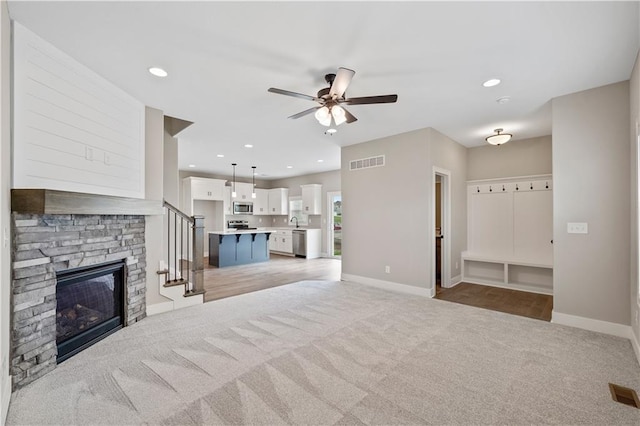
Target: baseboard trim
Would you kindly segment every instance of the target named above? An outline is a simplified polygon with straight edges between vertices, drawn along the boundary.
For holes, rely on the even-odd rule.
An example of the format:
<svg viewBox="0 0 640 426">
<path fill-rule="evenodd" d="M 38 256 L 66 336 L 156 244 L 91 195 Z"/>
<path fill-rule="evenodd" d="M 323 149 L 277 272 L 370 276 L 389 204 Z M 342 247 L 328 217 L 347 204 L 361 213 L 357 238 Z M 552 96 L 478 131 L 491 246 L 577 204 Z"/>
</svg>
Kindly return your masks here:
<svg viewBox="0 0 640 426">
<path fill-rule="evenodd" d="M 607 334 L 632 340 L 633 334 L 631 327 L 627 325 L 592 319 L 584 317 L 577 316 L 556 312 L 555 309 L 552 313 L 552 317 L 551 322 L 557 324 L 569 326 L 583 329 Z"/>
<path fill-rule="evenodd" d="M 10 375 L 7 374 L 5 377 L 3 374 L 0 394 L 1 396 L 1 403 L 0 422 L 1 426 L 5 424 L 8 412 L 11 396 L 12 379 Z"/>
<path fill-rule="evenodd" d="M 455 276 L 450 279 L 450 286 L 448 287 L 453 287 L 462 282 L 462 275 L 460 274 L 456 276 Z"/>
<path fill-rule="evenodd" d="M 393 282 L 381 280 L 355 275 L 341 273 L 341 281 L 349 281 L 374 287 L 386 290 L 397 292 L 425 297 L 435 297 L 435 289 L 417 287 L 409 285 Z"/>
<path fill-rule="evenodd" d="M 166 312 L 171 311 L 174 309 L 174 302 L 172 301 L 165 301 L 167 302 L 163 302 L 151 305 L 147 305 L 146 310 L 147 317 L 148 316 L 150 316 Z"/>
<path fill-rule="evenodd" d="M 633 329 L 631 329 L 631 335 L 630 340 L 636 356 L 638 362 L 640 365 L 640 342 L 639 342 L 637 337 L 633 331 Z"/>
</svg>

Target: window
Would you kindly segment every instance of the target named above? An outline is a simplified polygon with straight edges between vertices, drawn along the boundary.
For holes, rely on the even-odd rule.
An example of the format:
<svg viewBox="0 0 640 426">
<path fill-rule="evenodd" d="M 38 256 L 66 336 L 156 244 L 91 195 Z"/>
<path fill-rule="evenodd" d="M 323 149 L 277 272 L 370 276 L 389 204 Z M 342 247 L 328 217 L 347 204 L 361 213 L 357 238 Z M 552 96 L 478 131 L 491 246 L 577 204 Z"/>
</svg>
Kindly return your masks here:
<svg viewBox="0 0 640 426">
<path fill-rule="evenodd" d="M 299 197 L 289 197 L 289 223 L 295 224 L 296 220 L 292 219 L 295 217 L 297 220 L 298 225 L 308 225 L 308 215 L 303 212 L 302 197 L 298 196 Z"/>
</svg>

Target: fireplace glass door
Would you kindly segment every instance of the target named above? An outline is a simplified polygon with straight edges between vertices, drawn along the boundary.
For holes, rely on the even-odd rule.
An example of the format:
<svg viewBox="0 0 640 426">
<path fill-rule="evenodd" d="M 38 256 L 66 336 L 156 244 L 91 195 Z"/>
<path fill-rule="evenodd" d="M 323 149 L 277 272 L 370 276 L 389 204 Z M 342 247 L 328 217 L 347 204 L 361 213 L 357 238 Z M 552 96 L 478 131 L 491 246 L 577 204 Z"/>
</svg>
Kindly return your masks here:
<svg viewBox="0 0 640 426">
<path fill-rule="evenodd" d="M 123 323 L 123 292 L 125 276 L 124 272 L 125 266 L 123 262 L 101 266 L 57 272 L 57 287 L 56 338 L 58 349 L 58 364 L 68 358 L 122 327 Z"/>
</svg>

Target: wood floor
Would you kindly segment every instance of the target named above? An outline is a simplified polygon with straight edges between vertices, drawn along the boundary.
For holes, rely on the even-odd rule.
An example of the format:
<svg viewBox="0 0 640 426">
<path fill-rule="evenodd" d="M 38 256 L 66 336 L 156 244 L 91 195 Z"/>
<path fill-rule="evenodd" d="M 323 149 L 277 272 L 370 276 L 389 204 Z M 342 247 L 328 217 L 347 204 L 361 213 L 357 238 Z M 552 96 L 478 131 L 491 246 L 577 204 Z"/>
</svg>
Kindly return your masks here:
<svg viewBox="0 0 640 426">
<path fill-rule="evenodd" d="M 439 299 L 516 315 L 547 321 L 551 321 L 551 314 L 553 306 L 553 296 L 474 284 L 465 283 L 461 283 L 451 288 L 442 288 L 437 285 L 435 298 Z"/>
<path fill-rule="evenodd" d="M 324 280 L 339 281 L 341 274 L 341 261 L 337 259 L 320 258 L 307 260 L 303 258 L 297 258 L 272 254 L 269 261 L 260 263 L 219 268 L 208 265 L 208 259 L 205 259 L 204 282 L 205 294 L 204 298 L 205 302 L 255 291 L 305 280 Z"/>
<path fill-rule="evenodd" d="M 341 260 L 321 258 L 310 260 L 272 254 L 269 261 L 255 264 L 218 268 L 208 265 L 208 259 L 205 259 L 204 281 L 205 295 L 205 302 L 242 294 L 305 280 L 324 280 L 339 281 L 341 274 Z M 542 320 L 550 321 L 553 302 L 552 296 L 466 283 L 460 283 L 452 288 L 444 289 L 438 284 L 435 298 L 448 301 Z"/>
</svg>

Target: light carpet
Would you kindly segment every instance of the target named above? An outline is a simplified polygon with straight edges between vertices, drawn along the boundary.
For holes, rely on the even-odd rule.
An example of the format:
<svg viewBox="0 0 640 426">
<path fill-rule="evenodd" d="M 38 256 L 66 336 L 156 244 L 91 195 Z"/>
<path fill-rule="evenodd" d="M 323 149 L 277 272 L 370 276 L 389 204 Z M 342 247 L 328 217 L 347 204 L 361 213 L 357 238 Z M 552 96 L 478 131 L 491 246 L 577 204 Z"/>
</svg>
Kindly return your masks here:
<svg viewBox="0 0 640 426">
<path fill-rule="evenodd" d="M 324 425 L 393 424 L 640 424 L 640 410 L 611 401 L 608 381 L 640 390 L 640 370 L 629 340 L 438 300 L 395 293 L 346 282 L 305 281 L 154 316 L 125 328 L 60 365 L 56 370 L 13 394 L 7 424 L 152 424 L 175 425 L 210 424 L 320 424 Z"/>
</svg>

